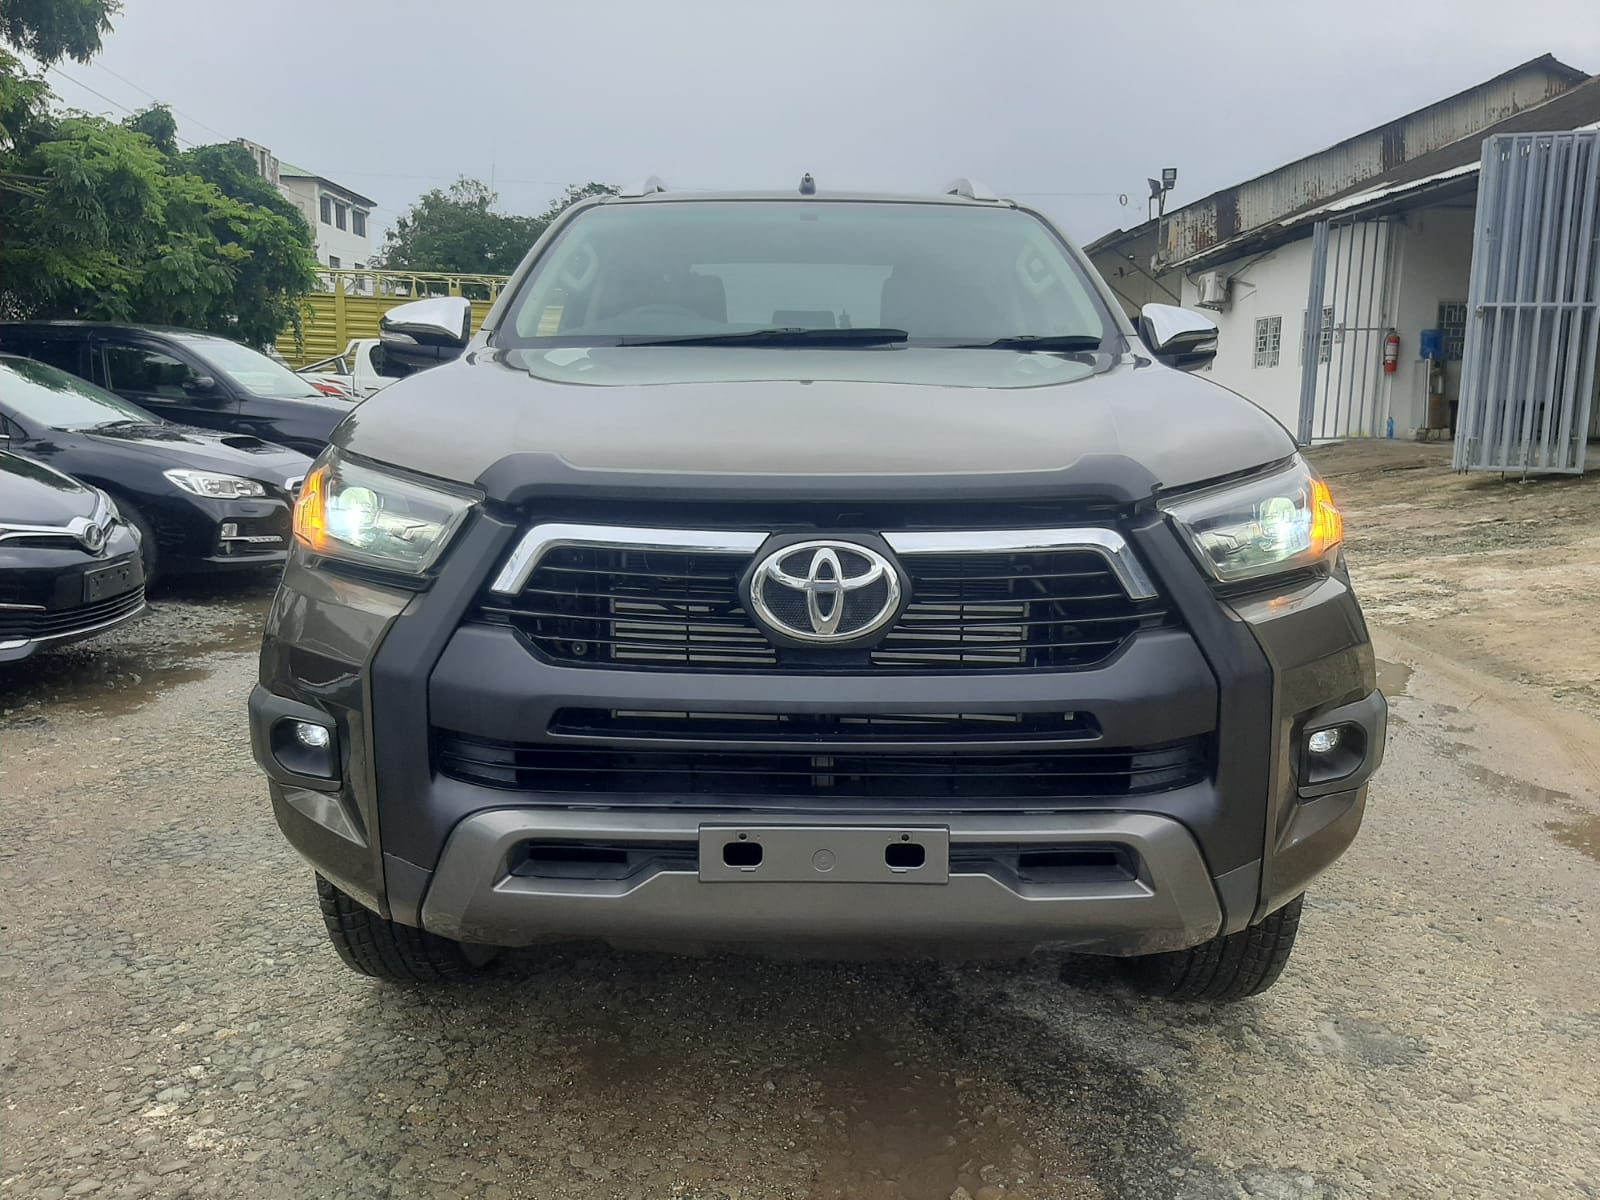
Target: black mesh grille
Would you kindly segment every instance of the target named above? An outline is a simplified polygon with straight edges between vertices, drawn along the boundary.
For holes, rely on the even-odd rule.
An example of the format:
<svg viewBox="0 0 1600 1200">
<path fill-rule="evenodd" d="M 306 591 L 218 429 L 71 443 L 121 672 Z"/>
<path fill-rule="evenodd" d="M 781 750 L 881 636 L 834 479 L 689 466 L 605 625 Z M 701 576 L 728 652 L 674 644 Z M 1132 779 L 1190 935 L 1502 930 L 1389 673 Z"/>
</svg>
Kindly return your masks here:
<svg viewBox="0 0 1600 1200">
<path fill-rule="evenodd" d="M 1161 746 L 1127 749 L 1028 750 L 1024 745 L 1006 753 L 837 753 L 683 750 L 619 750 L 596 747 L 570 748 L 537 743 L 498 742 L 440 730 L 435 732 L 434 759 L 442 774 L 468 783 L 522 791 L 669 799 L 682 796 L 831 798 L 1002 804 L 1136 795 L 1173 789 L 1202 780 L 1206 768 L 1204 739 L 1196 738 Z"/>
<path fill-rule="evenodd" d="M 16 639 L 31 639 L 68 634 L 93 627 L 116 619 L 136 610 L 144 603 L 144 588 L 138 588 L 114 597 L 74 608 L 44 612 L 14 612 L 0 611 L 0 641 Z"/>
<path fill-rule="evenodd" d="M 1131 601 L 1105 560 L 1095 551 L 1073 550 L 904 556 L 901 563 L 910 579 L 910 603 L 887 635 L 873 649 L 795 650 L 775 648 L 742 607 L 737 584 L 749 562 L 748 555 L 566 546 L 548 552 L 517 598 L 487 596 L 478 609 L 481 618 L 513 625 L 543 656 L 560 663 L 645 669 L 863 671 L 1082 669 L 1106 661 L 1135 631 L 1172 623 L 1161 601 Z"/>
</svg>

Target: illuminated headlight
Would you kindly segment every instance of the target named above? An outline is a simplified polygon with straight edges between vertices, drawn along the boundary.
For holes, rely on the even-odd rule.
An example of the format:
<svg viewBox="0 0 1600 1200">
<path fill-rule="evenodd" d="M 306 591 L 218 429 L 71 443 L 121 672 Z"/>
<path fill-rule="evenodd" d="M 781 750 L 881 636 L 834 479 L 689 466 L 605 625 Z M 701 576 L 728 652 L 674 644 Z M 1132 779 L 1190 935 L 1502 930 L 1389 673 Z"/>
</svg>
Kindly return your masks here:
<svg viewBox="0 0 1600 1200">
<path fill-rule="evenodd" d="M 1268 476 L 1189 495 L 1162 505 L 1204 565 L 1219 582 L 1233 583 L 1320 563 L 1336 550 L 1343 540 L 1343 518 L 1323 480 L 1297 455 L 1288 468 Z"/>
<path fill-rule="evenodd" d="M 423 574 L 437 561 L 478 497 L 387 472 L 354 460 L 329 447 L 305 479 L 294 506 L 294 536 L 313 551 L 334 558 L 411 574 Z"/>
<path fill-rule="evenodd" d="M 257 481 L 233 475 L 188 469 L 174 469 L 163 472 L 166 478 L 184 490 L 198 496 L 223 499 L 257 497 L 263 497 L 267 494 L 264 485 Z"/>
</svg>

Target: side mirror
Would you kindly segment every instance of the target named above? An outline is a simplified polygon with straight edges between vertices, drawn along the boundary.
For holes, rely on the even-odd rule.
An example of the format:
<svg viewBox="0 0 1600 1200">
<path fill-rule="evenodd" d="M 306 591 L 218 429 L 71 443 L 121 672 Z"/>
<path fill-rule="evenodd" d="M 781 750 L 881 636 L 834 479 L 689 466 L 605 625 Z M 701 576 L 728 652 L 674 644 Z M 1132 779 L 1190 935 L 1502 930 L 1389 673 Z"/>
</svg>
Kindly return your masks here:
<svg viewBox="0 0 1600 1200">
<path fill-rule="evenodd" d="M 380 321 L 380 355 L 373 355 L 380 374 L 391 377 L 401 377 L 459 357 L 471 340 L 471 302 L 463 297 L 434 297 L 400 305 L 384 314 Z"/>
<path fill-rule="evenodd" d="M 214 377 L 207 375 L 198 375 L 186 379 L 182 386 L 186 394 L 197 397 L 211 395 L 217 391 L 217 382 Z"/>
<path fill-rule="evenodd" d="M 1181 370 L 1192 371 L 1210 363 L 1216 357 L 1218 332 L 1216 324 L 1201 314 L 1182 307 L 1152 303 L 1142 306 L 1138 334 L 1156 360 Z"/>
</svg>

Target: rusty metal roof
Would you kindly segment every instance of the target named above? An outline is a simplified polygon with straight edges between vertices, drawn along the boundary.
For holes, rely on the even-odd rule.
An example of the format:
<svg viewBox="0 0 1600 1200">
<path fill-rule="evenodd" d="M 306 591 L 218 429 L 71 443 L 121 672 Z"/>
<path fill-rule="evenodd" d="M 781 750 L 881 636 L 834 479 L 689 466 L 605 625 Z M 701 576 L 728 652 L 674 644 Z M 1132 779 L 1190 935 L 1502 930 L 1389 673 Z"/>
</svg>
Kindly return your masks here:
<svg viewBox="0 0 1600 1200">
<path fill-rule="evenodd" d="M 1344 216 L 1402 206 L 1421 193 L 1474 192 L 1483 141 L 1497 134 L 1563 131 L 1591 126 L 1600 121 L 1600 75 L 1542 104 L 1519 112 L 1480 131 L 1350 187 L 1341 192 L 1289 214 L 1279 220 L 1207 246 L 1184 259 L 1165 262 L 1165 268 L 1192 267 L 1207 261 L 1221 261 L 1301 238 L 1310 225 L 1336 208 Z"/>
<path fill-rule="evenodd" d="M 1474 158 L 1481 138 L 1526 111 L 1545 111 L 1565 94 L 1582 89 L 1590 77 L 1546 54 L 1409 114 L 1168 213 L 1161 224 L 1160 254 L 1168 264 L 1187 263 L 1257 231 L 1280 226 L 1286 218 L 1375 184 L 1397 172 L 1416 170 L 1418 179 L 1439 168 L 1422 165 L 1437 155 L 1467 144 Z"/>
</svg>

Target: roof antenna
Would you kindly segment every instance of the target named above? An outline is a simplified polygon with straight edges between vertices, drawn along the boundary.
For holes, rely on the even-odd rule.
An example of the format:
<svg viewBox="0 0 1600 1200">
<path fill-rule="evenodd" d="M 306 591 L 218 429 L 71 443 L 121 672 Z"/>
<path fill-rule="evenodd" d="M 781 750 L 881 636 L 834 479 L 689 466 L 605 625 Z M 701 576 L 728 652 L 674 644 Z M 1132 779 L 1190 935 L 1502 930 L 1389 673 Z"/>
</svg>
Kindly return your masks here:
<svg viewBox="0 0 1600 1200">
<path fill-rule="evenodd" d="M 816 186 L 815 181 L 811 173 L 807 172 L 802 177 L 799 187 L 799 194 L 808 196 L 816 194 Z"/>
</svg>

